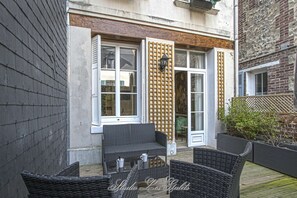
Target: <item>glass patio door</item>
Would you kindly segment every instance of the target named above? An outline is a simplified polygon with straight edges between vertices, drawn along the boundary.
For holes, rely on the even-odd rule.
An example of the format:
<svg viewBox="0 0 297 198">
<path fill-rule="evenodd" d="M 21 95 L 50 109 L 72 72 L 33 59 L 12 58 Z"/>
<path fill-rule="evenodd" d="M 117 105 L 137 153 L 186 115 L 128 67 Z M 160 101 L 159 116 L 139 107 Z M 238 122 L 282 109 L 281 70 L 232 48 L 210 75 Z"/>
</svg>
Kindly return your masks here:
<svg viewBox="0 0 297 198">
<path fill-rule="evenodd" d="M 205 74 L 201 72 L 188 72 L 188 145 L 189 147 L 196 146 L 205 145 L 205 116 L 206 118 L 205 111 Z"/>
</svg>

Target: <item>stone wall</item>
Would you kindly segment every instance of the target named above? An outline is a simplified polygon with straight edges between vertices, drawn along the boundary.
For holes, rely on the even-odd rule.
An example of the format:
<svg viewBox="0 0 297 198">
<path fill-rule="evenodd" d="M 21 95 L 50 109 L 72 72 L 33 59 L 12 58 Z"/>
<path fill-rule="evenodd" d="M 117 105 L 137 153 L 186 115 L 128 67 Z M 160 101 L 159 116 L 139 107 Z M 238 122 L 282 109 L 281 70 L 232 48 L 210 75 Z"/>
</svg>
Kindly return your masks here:
<svg viewBox="0 0 297 198">
<path fill-rule="evenodd" d="M 274 0 L 270 1 L 256 0 L 239 0 L 239 70 L 241 70 L 269 63 L 275 61 L 279 61 L 279 64 L 267 68 L 268 76 L 268 94 L 274 94 L 291 92 L 293 91 L 294 77 L 294 65 L 296 60 L 297 46 L 297 2 L 294 0 Z"/>
<path fill-rule="evenodd" d="M 240 19 L 239 30 L 239 45 L 240 51 L 239 56 L 239 60 L 242 61 L 257 57 L 269 53 L 274 52 L 275 50 L 276 41 L 279 40 L 279 30 L 276 29 L 275 25 L 275 21 L 279 13 L 278 5 L 273 1 L 266 1 L 261 5 L 250 5 L 251 0 L 247 1 L 241 0 L 239 3 L 239 15 Z"/>
<path fill-rule="evenodd" d="M 278 52 L 272 53 L 268 55 L 257 58 L 252 59 L 248 61 L 240 63 L 240 69 L 245 69 L 271 62 L 279 60 L 279 64 L 272 66 L 267 69 L 268 73 L 268 94 L 270 94 L 289 93 L 293 91 L 294 87 L 293 88 L 294 80 L 294 67 L 296 58 L 297 48 L 297 47 L 294 47 L 287 50 L 280 51 Z"/>
<path fill-rule="evenodd" d="M 51 174 L 56 172 L 67 165 L 67 51 L 66 44 L 67 40 L 66 11 L 66 0 L 53 0 L 49 1 L 43 0 L 1 0 L 0 3 L 0 197 L 11 198 L 24 197 L 28 194 L 20 174 L 21 170 L 26 170 L 46 174 Z"/>
</svg>

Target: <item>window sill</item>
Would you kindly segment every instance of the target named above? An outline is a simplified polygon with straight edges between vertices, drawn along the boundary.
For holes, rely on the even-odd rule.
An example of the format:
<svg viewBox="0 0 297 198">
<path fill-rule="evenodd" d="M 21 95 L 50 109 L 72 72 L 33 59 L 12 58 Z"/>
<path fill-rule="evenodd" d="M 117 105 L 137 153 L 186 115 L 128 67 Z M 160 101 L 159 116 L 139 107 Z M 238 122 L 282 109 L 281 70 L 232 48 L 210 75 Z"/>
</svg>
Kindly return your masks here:
<svg viewBox="0 0 297 198">
<path fill-rule="evenodd" d="M 102 134 L 103 132 L 103 126 L 98 126 L 92 125 L 91 128 L 91 134 Z"/>
<path fill-rule="evenodd" d="M 122 121 L 124 122 L 105 122 L 100 125 L 101 126 L 96 125 L 92 125 L 91 128 L 91 134 L 102 134 L 103 132 L 103 125 L 112 125 L 127 124 L 131 124 L 136 123 L 134 124 L 141 123 L 140 121 L 130 121 L 126 122 Z"/>
</svg>

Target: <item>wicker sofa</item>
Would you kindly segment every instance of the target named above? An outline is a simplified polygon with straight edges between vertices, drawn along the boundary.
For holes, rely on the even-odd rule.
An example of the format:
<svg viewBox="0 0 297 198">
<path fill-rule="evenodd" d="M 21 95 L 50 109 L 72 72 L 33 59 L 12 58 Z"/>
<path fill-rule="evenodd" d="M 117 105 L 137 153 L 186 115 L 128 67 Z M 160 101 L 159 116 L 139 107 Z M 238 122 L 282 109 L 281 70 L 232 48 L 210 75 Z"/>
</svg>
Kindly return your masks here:
<svg viewBox="0 0 297 198">
<path fill-rule="evenodd" d="M 194 148 L 194 163 L 191 163 L 173 160 L 170 161 L 170 177 L 178 180 L 177 186 L 179 186 L 186 182 L 190 184 L 189 190 L 174 190 L 170 193 L 170 197 L 173 198 L 187 197 L 188 198 L 235 198 L 239 197 L 239 188 L 240 176 L 248 154 L 251 152 L 252 147 L 252 143 L 248 142 L 243 153 L 238 155 L 216 150 L 204 148 Z"/>
<path fill-rule="evenodd" d="M 52 176 L 35 174 L 27 171 L 22 171 L 21 175 L 25 183 L 29 193 L 28 198 L 53 198 L 51 197 L 59 198 L 71 198 L 75 197 L 92 198 L 111 198 L 109 197 L 118 198 L 138 198 L 138 190 L 135 189 L 131 190 L 121 190 L 114 192 L 108 189 L 116 181 L 112 181 L 110 176 L 101 176 L 83 177 L 79 177 L 79 163 L 75 162 L 60 172 Z M 138 171 L 137 166 L 134 166 L 128 176 L 126 180 L 125 186 L 128 187 L 132 186 L 136 181 L 137 183 Z"/>
<path fill-rule="evenodd" d="M 167 163 L 167 135 L 161 132 L 155 130 L 155 125 L 151 123 L 145 124 L 135 124 L 113 125 L 103 125 L 103 151 L 102 158 L 103 162 L 108 162 L 116 160 L 120 157 L 127 158 L 139 157 L 143 153 L 148 153 L 148 155 L 156 155 L 165 156 L 165 160 Z"/>
</svg>

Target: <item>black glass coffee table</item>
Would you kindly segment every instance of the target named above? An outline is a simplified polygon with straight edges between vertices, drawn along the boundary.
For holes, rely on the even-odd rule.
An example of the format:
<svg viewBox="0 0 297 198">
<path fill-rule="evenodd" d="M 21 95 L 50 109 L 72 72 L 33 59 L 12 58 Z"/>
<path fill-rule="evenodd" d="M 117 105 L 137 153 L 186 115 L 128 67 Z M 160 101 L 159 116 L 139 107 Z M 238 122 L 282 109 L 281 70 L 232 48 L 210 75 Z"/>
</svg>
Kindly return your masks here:
<svg viewBox="0 0 297 198">
<path fill-rule="evenodd" d="M 121 180 L 126 179 L 128 174 L 133 166 L 137 163 L 139 176 L 138 177 L 138 182 L 147 180 L 146 179 L 146 178 L 150 178 L 157 179 L 167 177 L 169 174 L 169 167 L 165 162 L 163 159 L 158 156 L 149 156 L 147 162 L 144 162 L 138 158 L 135 158 L 125 159 L 124 168 L 120 170 L 117 170 L 115 161 L 111 162 L 104 162 L 103 165 L 103 171 L 104 175 L 111 175 L 113 181 Z"/>
</svg>

